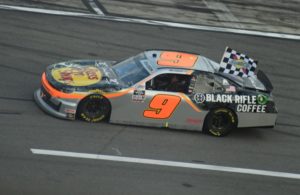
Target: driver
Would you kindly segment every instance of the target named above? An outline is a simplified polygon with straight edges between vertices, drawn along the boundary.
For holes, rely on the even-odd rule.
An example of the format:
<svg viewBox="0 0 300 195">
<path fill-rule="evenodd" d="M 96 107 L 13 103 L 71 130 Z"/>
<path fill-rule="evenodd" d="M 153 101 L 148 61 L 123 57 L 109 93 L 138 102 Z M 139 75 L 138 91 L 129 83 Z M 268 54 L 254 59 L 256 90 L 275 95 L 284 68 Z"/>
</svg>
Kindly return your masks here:
<svg viewBox="0 0 300 195">
<path fill-rule="evenodd" d="M 170 75 L 162 75 L 156 78 L 155 81 L 156 90 L 170 91 L 175 92 L 180 92 L 185 93 L 186 91 L 186 86 L 187 82 L 184 78 L 174 74 Z"/>
<path fill-rule="evenodd" d="M 171 76 L 169 85 L 168 85 L 166 90 L 168 91 L 179 92 L 185 93 L 186 89 L 186 85 L 187 83 L 185 79 L 183 78 L 185 77 L 179 76 L 174 74 L 174 75 Z"/>
<path fill-rule="evenodd" d="M 154 89 L 156 90 L 160 90 L 165 91 L 169 83 L 169 80 L 167 76 L 165 75 L 161 75 L 157 76 L 154 80 Z"/>
</svg>

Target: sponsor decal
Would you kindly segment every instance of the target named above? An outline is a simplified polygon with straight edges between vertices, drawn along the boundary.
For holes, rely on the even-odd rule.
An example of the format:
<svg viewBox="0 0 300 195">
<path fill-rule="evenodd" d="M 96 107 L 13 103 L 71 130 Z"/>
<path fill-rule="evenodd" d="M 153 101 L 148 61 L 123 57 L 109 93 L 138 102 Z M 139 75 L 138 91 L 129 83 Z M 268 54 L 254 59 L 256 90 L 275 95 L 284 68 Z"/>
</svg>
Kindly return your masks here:
<svg viewBox="0 0 300 195">
<path fill-rule="evenodd" d="M 190 84 L 188 89 L 188 93 L 190 94 L 193 93 L 195 87 L 196 79 L 197 79 L 196 76 L 192 76 L 191 81 L 190 79 Z"/>
<path fill-rule="evenodd" d="M 197 118 L 187 118 L 186 121 L 188 124 L 197 125 L 201 124 L 203 121 L 201 119 Z"/>
<path fill-rule="evenodd" d="M 132 100 L 134 102 L 144 102 L 145 98 L 145 90 L 139 90 L 137 89 L 133 91 Z"/>
<path fill-rule="evenodd" d="M 93 89 L 88 91 L 91 93 L 100 94 L 101 94 L 105 93 L 101 90 L 99 89 Z"/>
<path fill-rule="evenodd" d="M 207 102 L 222 103 L 233 103 L 233 97 L 234 97 L 233 95 L 221 94 L 206 94 L 205 97 L 205 101 Z"/>
<path fill-rule="evenodd" d="M 65 113 L 75 114 L 76 112 L 76 110 L 74 109 L 70 109 L 66 108 L 65 110 L 64 108 Z"/>
<path fill-rule="evenodd" d="M 75 114 L 73 113 L 66 113 L 66 117 L 70 119 L 75 119 Z"/>
<path fill-rule="evenodd" d="M 91 66 L 80 67 L 79 66 L 75 67 L 68 67 L 56 68 L 51 71 L 53 78 L 58 82 L 68 85 L 73 86 L 85 86 L 92 85 L 102 80 L 102 75 L 99 69 L 95 67 Z"/>
<path fill-rule="evenodd" d="M 262 94 L 256 95 L 242 95 L 222 94 L 206 94 L 196 93 L 194 96 L 194 101 L 199 104 L 204 103 L 219 103 L 236 104 L 236 111 L 239 112 L 266 112 L 266 105 L 268 102 L 268 96 Z"/>
<path fill-rule="evenodd" d="M 194 96 L 194 101 L 199 104 L 200 103 L 204 103 L 205 99 L 206 99 L 204 94 L 198 93 L 197 92 Z"/>
<path fill-rule="evenodd" d="M 227 87 L 226 87 L 225 91 L 228 92 L 236 92 L 236 90 L 235 86 L 231 86 L 231 85 Z"/>
<path fill-rule="evenodd" d="M 248 64 L 249 63 L 247 63 L 242 59 L 238 59 L 237 55 L 233 55 L 233 58 L 235 59 L 231 59 L 230 58 L 229 63 L 234 65 L 236 68 L 241 69 L 244 71 L 244 68 L 246 68 Z"/>
<path fill-rule="evenodd" d="M 238 104 L 236 110 L 238 112 L 265 112 L 266 106 L 267 105 L 253 105 L 249 104 L 251 105 L 243 104 Z"/>
<path fill-rule="evenodd" d="M 268 100 L 268 97 L 262 94 L 259 94 L 257 97 L 257 103 L 261 105 L 263 105 L 267 104 Z"/>
</svg>

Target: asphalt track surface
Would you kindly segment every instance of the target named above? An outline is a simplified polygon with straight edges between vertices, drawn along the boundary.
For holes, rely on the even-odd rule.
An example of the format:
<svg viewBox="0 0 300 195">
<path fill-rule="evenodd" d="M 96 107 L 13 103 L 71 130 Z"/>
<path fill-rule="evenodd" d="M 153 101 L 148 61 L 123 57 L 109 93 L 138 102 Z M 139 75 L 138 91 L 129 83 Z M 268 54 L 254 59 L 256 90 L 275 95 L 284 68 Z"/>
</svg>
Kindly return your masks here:
<svg viewBox="0 0 300 195">
<path fill-rule="evenodd" d="M 145 194 L 296 194 L 300 193 L 300 180 L 272 177 L 179 168 L 95 160 L 35 155 L 29 149 L 34 148 L 98 154 L 118 155 L 141 158 L 198 163 L 294 173 L 300 173 L 300 128 L 299 113 L 300 103 L 299 80 L 300 68 L 299 61 L 300 41 L 295 41 L 249 36 L 161 27 L 79 18 L 28 13 L 12 11 L 0 11 L 0 70 L 1 74 L 0 91 L 0 194 Z M 219 61 L 226 45 L 244 52 L 259 60 L 259 67 L 268 74 L 275 87 L 274 93 L 279 110 L 278 124 L 274 129 L 260 128 L 250 128 L 237 130 L 225 138 L 217 138 L 194 132 L 115 125 L 102 123 L 98 124 L 91 124 L 78 121 L 66 121 L 54 118 L 46 114 L 37 107 L 32 98 L 34 90 L 39 87 L 41 74 L 49 64 L 70 59 L 108 59 L 119 60 L 149 48 L 174 49 L 196 52 L 215 60 Z"/>
</svg>

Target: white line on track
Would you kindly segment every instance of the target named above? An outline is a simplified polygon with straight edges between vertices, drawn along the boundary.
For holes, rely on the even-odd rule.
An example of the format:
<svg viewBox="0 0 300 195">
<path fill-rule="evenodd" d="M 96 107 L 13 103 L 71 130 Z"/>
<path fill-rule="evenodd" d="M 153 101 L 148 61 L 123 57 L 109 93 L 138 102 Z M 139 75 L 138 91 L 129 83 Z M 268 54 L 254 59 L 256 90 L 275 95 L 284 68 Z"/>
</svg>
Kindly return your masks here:
<svg viewBox="0 0 300 195">
<path fill-rule="evenodd" d="M 180 162 L 148 159 L 140 158 L 125 157 L 105 155 L 95 154 L 82 153 L 62 151 L 53 150 L 37 149 L 30 149 L 33 154 L 57 156 L 77 158 L 90 159 L 101 160 L 131 163 L 141 164 L 154 165 L 184 168 L 197 169 L 213 171 L 217 171 L 235 173 L 255 175 L 275 177 L 294 179 L 300 179 L 300 174 L 281 172 L 270 171 L 253 169 L 239 168 L 223 166 L 212 165 Z"/>
<path fill-rule="evenodd" d="M 221 32 L 238 34 L 249 35 L 276 38 L 296 40 L 300 40 L 300 35 L 288 34 L 283 33 L 265 32 L 261 31 L 249 30 L 230 28 L 218 27 L 199 25 L 194 24 L 190 24 L 171 22 L 152 20 L 139 19 L 123 17 L 108 16 L 93 14 L 88 14 L 73 12 L 62 11 L 45 9 L 16 6 L 2 5 L 0 3 L 0 9 L 13 10 L 29 12 L 57 15 L 80 17 L 90 18 L 103 20 L 114 21 L 144 24 L 158 26 L 163 26 L 179 28 L 208 31 Z"/>
<path fill-rule="evenodd" d="M 96 0 L 88 0 L 88 2 L 92 9 L 99 15 L 103 15 L 104 16 L 105 15 L 102 11 L 97 5 L 95 1 Z"/>
<path fill-rule="evenodd" d="M 26 12 L 41 13 L 55 15 L 73 16 L 92 16 L 95 14 L 89 14 L 74 12 L 63 11 L 57 10 L 53 10 L 38 8 L 24 7 L 20 6 L 16 6 L 4 5 L 0 4 L 0 9 L 9 10 L 24 11 Z"/>
</svg>

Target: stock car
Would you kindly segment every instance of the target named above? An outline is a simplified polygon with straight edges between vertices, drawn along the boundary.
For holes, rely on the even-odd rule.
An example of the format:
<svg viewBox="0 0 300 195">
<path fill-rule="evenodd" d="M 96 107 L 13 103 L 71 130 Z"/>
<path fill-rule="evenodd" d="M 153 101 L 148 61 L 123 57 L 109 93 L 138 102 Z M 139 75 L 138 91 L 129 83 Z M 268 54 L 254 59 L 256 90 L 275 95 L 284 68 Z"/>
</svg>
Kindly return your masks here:
<svg viewBox="0 0 300 195">
<path fill-rule="evenodd" d="M 169 128 L 200 131 L 216 136 L 225 136 L 233 129 L 243 127 L 271 127 L 275 125 L 277 112 L 272 94 L 273 87 L 266 75 L 260 70 L 256 76 L 244 77 L 219 72 L 220 64 L 200 55 L 186 52 L 166 50 L 148 50 L 120 62 L 101 60 L 75 60 L 58 63 L 48 66 L 41 79 L 41 87 L 34 92 L 34 99 L 41 108 L 49 114 L 59 118 L 72 120 L 79 119 L 90 122 L 108 121 L 112 123 L 120 124 Z"/>
</svg>

